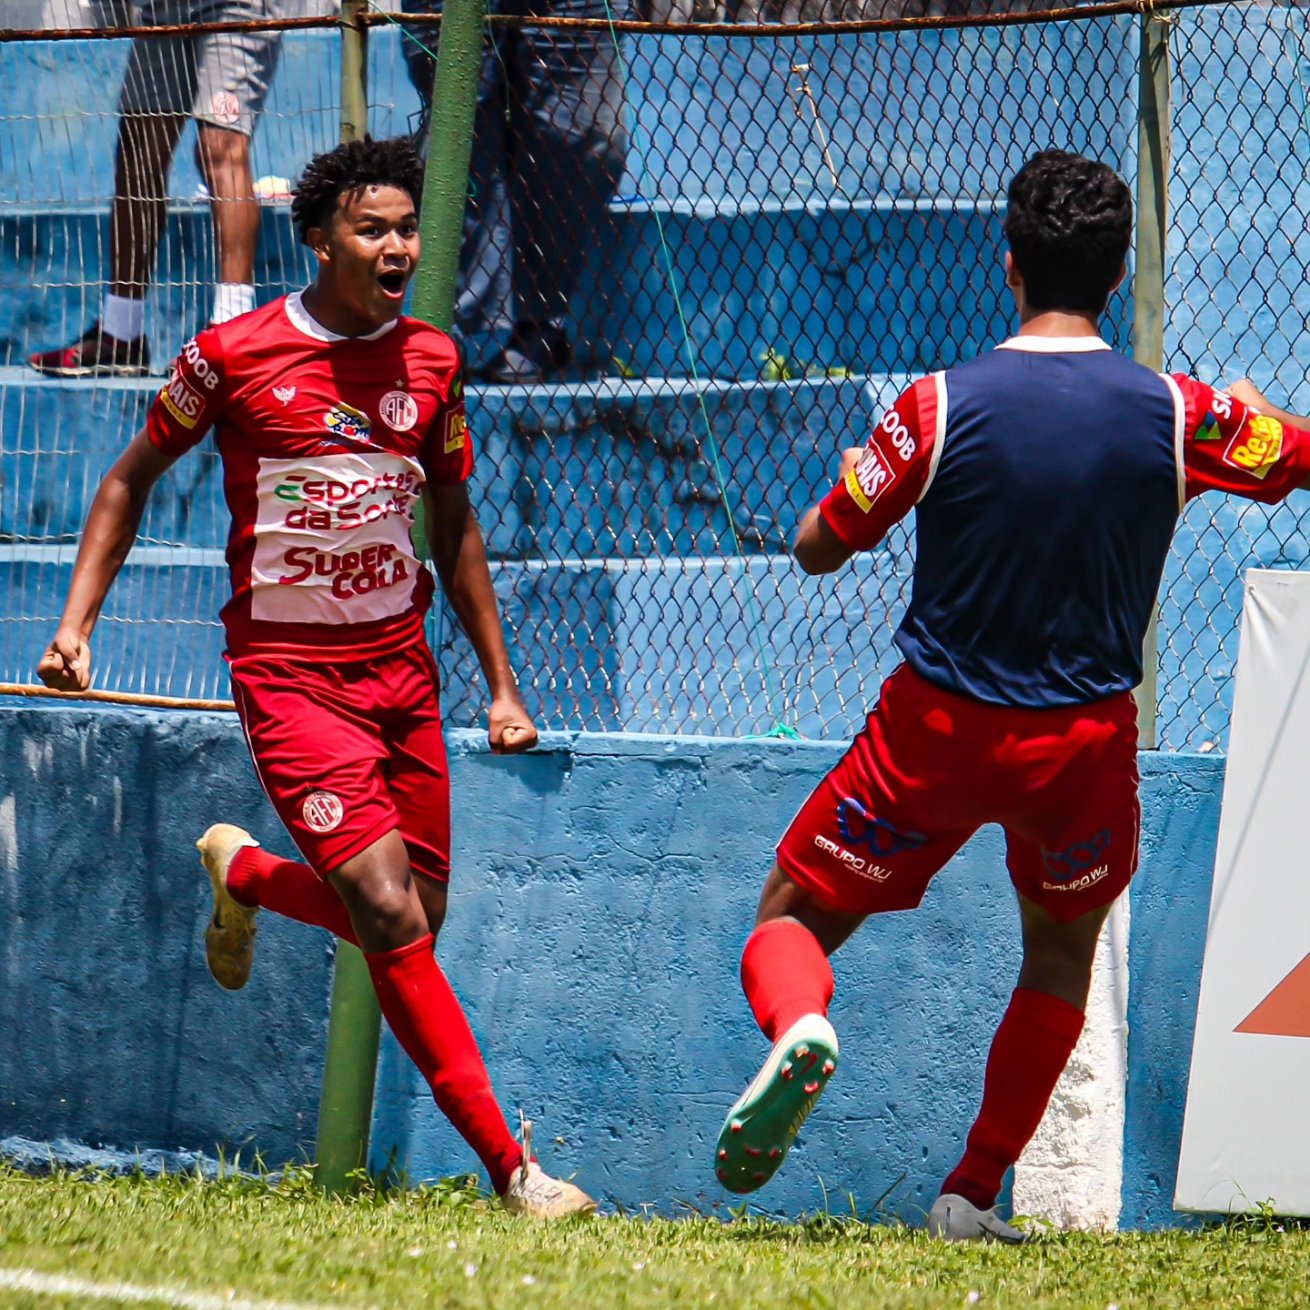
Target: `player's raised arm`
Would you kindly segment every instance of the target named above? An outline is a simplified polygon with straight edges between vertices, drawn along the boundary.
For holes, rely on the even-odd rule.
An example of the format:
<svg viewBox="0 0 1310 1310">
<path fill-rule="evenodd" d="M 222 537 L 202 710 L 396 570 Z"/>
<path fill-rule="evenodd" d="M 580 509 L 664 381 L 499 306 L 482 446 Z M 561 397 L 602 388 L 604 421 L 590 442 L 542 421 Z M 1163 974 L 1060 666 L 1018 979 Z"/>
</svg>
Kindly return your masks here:
<svg viewBox="0 0 1310 1310">
<path fill-rule="evenodd" d="M 838 480 L 828 494 L 804 514 L 793 541 L 793 555 L 807 574 L 819 574 L 837 571 L 855 552 L 874 548 L 892 526 L 906 515 L 922 496 L 931 480 L 941 378 L 936 376 L 917 381 L 888 409 L 864 446 L 843 450 Z"/>
<path fill-rule="evenodd" d="M 83 532 L 63 616 L 54 637 L 38 664 L 37 674 L 46 685 L 57 690 L 80 691 L 88 689 L 91 679 L 89 640 L 109 590 L 135 540 L 152 487 L 178 456 L 158 449 L 144 430 L 138 433 L 104 477 L 93 500 Z"/>
</svg>

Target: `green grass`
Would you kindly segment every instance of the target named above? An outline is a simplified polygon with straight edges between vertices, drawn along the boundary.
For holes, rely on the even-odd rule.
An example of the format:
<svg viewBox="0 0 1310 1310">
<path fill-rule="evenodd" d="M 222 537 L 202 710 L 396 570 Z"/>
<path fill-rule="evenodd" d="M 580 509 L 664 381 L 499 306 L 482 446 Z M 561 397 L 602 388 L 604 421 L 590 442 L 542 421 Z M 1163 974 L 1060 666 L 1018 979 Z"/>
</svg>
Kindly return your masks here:
<svg viewBox="0 0 1310 1310">
<path fill-rule="evenodd" d="M 1047 1307 L 1144 1308 L 1256 1307 L 1269 1310 L 1310 1304 L 1310 1230 L 1263 1218 L 1187 1233 L 1053 1236 L 1025 1249 L 947 1245 L 930 1242 L 921 1232 L 824 1216 L 793 1225 L 762 1220 L 607 1218 L 549 1226 L 511 1218 L 458 1182 L 412 1192 L 333 1201 L 316 1194 L 306 1174 L 293 1174 L 275 1186 L 245 1179 L 33 1178 L 0 1168 L 0 1270 L 28 1269 L 91 1280 L 161 1286 L 197 1294 L 271 1299 L 349 1310 L 354 1307 L 569 1307 L 573 1310 L 675 1306 L 827 1308 Z M 0 1290 L 0 1306 L 80 1305 L 82 1298 Z"/>
</svg>

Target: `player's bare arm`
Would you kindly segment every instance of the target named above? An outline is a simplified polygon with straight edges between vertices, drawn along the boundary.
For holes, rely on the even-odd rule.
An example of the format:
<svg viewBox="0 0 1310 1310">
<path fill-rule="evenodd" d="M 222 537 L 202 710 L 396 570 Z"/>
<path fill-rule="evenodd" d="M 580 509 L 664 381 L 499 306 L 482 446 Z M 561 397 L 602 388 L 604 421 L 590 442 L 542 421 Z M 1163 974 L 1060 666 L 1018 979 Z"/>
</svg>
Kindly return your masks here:
<svg viewBox="0 0 1310 1310">
<path fill-rule="evenodd" d="M 90 638 L 106 596 L 134 542 L 152 488 L 177 457 L 158 450 L 144 430 L 138 433 L 107 473 L 95 494 L 81 540 L 73 575 L 61 622 L 51 643 L 38 664 L 37 675 L 50 688 L 67 691 L 85 691 L 91 683 Z"/>
<path fill-rule="evenodd" d="M 843 542 L 821 513 L 819 505 L 815 504 L 807 510 L 798 527 L 792 545 L 792 554 L 805 573 L 812 575 L 831 573 L 841 568 L 855 552 Z M 842 451 L 838 480 L 844 478 L 858 463 L 863 453 L 863 447 L 853 447 Z"/>
<path fill-rule="evenodd" d="M 538 733 L 522 701 L 506 649 L 499 609 L 493 588 L 482 534 L 465 485 L 429 485 L 424 490 L 429 545 L 444 590 L 474 650 L 487 681 L 491 697 L 488 728 L 491 749 L 512 754 L 528 750 L 538 741 Z"/>
</svg>

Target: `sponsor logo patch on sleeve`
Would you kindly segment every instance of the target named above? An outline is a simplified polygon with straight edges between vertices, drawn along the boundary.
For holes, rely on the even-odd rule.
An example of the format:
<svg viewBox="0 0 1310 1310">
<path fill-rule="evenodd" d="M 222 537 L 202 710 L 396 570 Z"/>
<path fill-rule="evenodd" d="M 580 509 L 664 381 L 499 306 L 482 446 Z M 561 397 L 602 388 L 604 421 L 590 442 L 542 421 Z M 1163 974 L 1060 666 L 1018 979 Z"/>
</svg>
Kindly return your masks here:
<svg viewBox="0 0 1310 1310">
<path fill-rule="evenodd" d="M 189 384 L 179 371 L 174 372 L 173 376 L 159 394 L 160 400 L 177 423 L 190 430 L 195 428 L 203 408 L 203 398 Z"/>
<path fill-rule="evenodd" d="M 890 465 L 877 447 L 867 446 L 857 464 L 845 475 L 845 486 L 855 504 L 866 514 L 870 512 L 873 505 L 895 478 Z"/>
<path fill-rule="evenodd" d="M 1272 466 L 1278 462 L 1282 452 L 1284 431 L 1282 423 L 1271 417 L 1251 412 L 1242 430 L 1232 439 L 1223 456 L 1224 462 L 1247 473 L 1258 479 L 1264 479 Z"/>
<path fill-rule="evenodd" d="M 443 449 L 445 454 L 450 454 L 464 448 L 466 442 L 467 430 L 466 415 L 462 408 L 450 411 L 447 415 L 444 438 Z"/>
</svg>

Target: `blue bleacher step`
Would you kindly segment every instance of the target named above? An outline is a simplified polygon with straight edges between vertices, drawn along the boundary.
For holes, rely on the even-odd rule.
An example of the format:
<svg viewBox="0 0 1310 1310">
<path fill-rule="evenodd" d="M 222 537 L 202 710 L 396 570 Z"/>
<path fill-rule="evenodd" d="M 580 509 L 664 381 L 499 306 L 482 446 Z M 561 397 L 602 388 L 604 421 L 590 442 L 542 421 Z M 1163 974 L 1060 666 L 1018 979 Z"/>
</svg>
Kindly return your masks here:
<svg viewBox="0 0 1310 1310">
<path fill-rule="evenodd" d="M 643 378 L 697 375 L 739 380 L 758 377 L 766 354 L 784 358 L 794 372 L 843 368 L 856 373 L 918 371 L 959 360 L 1006 334 L 1012 309 L 998 272 L 1002 255 L 1000 215 L 993 199 L 821 200 L 799 196 L 780 202 L 615 200 L 605 230 L 594 234 L 568 325 L 584 368 L 603 372 L 617 367 Z M 0 215 L 0 363 L 23 364 L 31 354 L 73 341 L 98 316 L 108 257 L 107 217 L 102 207 L 11 210 Z M 209 207 L 189 203 L 170 208 L 145 317 L 152 359 L 162 371 L 185 340 L 208 321 L 215 256 Z M 311 260 L 294 236 L 286 206 L 265 206 L 255 277 L 261 301 L 301 287 L 311 276 Z"/>
<path fill-rule="evenodd" d="M 469 388 L 470 425 L 480 457 L 473 492 L 491 554 L 502 559 L 716 555 L 733 542 L 732 524 L 747 551 L 783 551 L 798 507 L 830 481 L 840 448 L 863 441 L 881 411 L 909 381 L 907 376 L 881 375 L 768 382 L 610 379 L 524 388 Z M 50 380 L 22 367 L 0 368 L 0 541 L 58 543 L 79 533 L 98 480 L 142 423 L 161 378 Z M 227 516 L 212 438 L 168 472 L 152 500 L 142 531 L 146 542 L 215 549 L 226 540 Z"/>
</svg>

